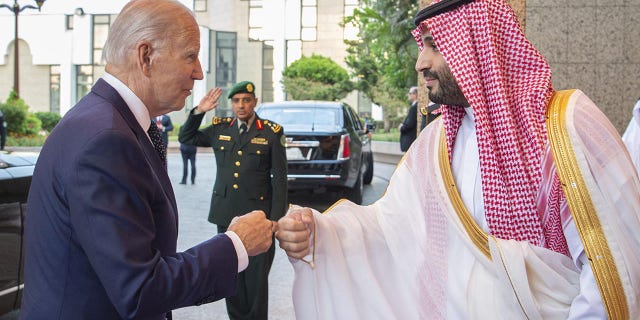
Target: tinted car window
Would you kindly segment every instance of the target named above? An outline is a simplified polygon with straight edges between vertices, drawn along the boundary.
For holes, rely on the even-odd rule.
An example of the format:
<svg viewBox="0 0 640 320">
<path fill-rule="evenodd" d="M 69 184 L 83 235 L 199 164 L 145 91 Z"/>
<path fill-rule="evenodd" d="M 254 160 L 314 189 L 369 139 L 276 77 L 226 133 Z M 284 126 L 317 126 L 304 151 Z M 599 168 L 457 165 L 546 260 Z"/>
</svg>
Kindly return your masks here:
<svg viewBox="0 0 640 320">
<path fill-rule="evenodd" d="M 274 121 L 283 126 L 286 130 L 295 130 L 301 128 L 313 128 L 314 131 L 321 131 L 326 130 L 331 131 L 338 127 L 342 127 L 342 119 L 341 110 L 336 108 L 298 107 L 294 107 L 288 106 L 285 109 L 275 106 L 271 107 L 258 109 L 259 117 Z"/>
<path fill-rule="evenodd" d="M 361 130 L 362 128 L 361 123 L 357 115 L 353 110 L 351 107 L 347 106 L 346 109 L 346 111 L 351 121 L 354 130 Z"/>
<path fill-rule="evenodd" d="M 352 120 L 350 115 L 349 114 L 348 108 L 344 108 L 343 111 L 344 112 L 345 126 L 349 131 L 353 131 L 354 129 L 353 121 Z"/>
</svg>

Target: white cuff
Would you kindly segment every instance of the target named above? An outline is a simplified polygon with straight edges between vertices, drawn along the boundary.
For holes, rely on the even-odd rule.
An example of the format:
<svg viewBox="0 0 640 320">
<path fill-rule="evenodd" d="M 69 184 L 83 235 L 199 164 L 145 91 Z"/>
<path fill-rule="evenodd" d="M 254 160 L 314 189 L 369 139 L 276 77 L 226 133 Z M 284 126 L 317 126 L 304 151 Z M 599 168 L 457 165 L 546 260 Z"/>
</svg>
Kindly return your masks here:
<svg viewBox="0 0 640 320">
<path fill-rule="evenodd" d="M 247 252 L 242 242 L 239 237 L 235 232 L 231 231 L 226 231 L 225 233 L 232 241 L 237 254 L 238 260 L 238 273 L 241 272 L 247 268 L 249 261 Z"/>
</svg>

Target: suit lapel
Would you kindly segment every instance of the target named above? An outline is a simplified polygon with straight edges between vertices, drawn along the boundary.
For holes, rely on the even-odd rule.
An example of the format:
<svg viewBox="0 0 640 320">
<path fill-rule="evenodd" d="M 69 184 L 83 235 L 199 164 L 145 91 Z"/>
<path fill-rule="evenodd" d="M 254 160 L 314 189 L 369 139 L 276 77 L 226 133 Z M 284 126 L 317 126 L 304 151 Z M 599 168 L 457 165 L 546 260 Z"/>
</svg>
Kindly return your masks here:
<svg viewBox="0 0 640 320">
<path fill-rule="evenodd" d="M 136 137 L 141 150 L 145 155 L 146 160 L 152 168 L 165 194 L 172 204 L 175 213 L 177 213 L 177 207 L 173 189 L 165 167 L 161 160 L 158 156 L 153 146 L 146 133 L 146 130 L 143 130 L 128 106 L 115 89 L 102 79 L 99 79 L 92 89 L 94 93 L 102 97 L 110 102 L 125 121 Z M 175 214 L 176 222 L 177 224 L 177 214 Z"/>
</svg>

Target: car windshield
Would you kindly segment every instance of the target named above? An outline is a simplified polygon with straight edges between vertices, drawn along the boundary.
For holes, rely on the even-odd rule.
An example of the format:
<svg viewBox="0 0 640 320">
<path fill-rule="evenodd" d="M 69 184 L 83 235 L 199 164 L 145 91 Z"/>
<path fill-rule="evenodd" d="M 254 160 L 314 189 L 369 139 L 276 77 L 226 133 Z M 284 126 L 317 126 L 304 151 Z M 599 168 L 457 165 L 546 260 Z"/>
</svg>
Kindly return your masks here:
<svg viewBox="0 0 640 320">
<path fill-rule="evenodd" d="M 285 127 L 288 126 L 311 126 L 311 128 L 341 126 L 341 121 L 342 117 L 340 109 L 330 108 L 302 107 L 297 107 L 273 107 L 263 108 L 258 111 L 260 117 L 274 121 Z"/>
</svg>

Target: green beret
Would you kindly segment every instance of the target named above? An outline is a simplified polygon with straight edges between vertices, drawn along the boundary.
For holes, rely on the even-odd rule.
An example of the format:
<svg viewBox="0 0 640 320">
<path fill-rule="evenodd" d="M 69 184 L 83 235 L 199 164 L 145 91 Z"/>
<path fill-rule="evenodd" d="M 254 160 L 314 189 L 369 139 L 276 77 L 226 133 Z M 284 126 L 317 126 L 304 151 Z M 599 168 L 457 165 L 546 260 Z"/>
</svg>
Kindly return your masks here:
<svg viewBox="0 0 640 320">
<path fill-rule="evenodd" d="M 228 98 L 231 99 L 235 94 L 240 93 L 250 93 L 255 95 L 255 87 L 253 83 L 249 81 L 243 81 L 238 83 L 237 83 L 231 87 L 228 94 Z"/>
</svg>

